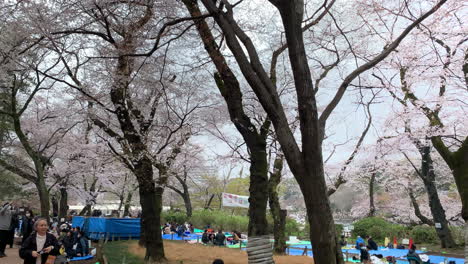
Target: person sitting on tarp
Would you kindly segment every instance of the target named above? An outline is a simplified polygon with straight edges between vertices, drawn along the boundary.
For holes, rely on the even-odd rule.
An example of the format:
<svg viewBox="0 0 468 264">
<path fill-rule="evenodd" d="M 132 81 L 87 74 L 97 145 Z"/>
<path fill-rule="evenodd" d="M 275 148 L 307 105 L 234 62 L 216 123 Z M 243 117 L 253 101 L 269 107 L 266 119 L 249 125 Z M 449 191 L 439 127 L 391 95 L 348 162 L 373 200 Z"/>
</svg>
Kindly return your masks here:
<svg viewBox="0 0 468 264">
<path fill-rule="evenodd" d="M 202 233 L 202 237 L 201 240 L 203 244 L 208 244 L 210 241 L 209 237 L 208 230 L 205 230 L 203 234 Z"/>
<path fill-rule="evenodd" d="M 227 245 L 225 243 L 226 237 L 222 231 L 221 228 L 216 235 L 214 241 L 214 245 L 223 246 Z"/>
<path fill-rule="evenodd" d="M 366 247 L 363 242 L 359 244 L 360 255 L 360 259 L 361 263 L 370 263 L 369 261 L 370 257 Z"/>
<path fill-rule="evenodd" d="M 355 248 L 359 250 L 361 246 L 360 246 L 361 244 L 365 245 L 365 242 L 363 238 L 359 236 L 357 236 L 356 244 Z"/>
<path fill-rule="evenodd" d="M 83 232 L 80 231 L 78 234 L 77 241 L 75 241 L 76 245 L 76 256 L 84 256 L 88 255 L 89 251 L 88 245 L 88 241 L 84 236 Z"/>
<path fill-rule="evenodd" d="M 406 257 L 410 264 L 423 264 L 430 263 L 430 261 L 428 259 L 425 261 L 422 260 L 420 256 L 416 253 L 416 246 L 413 244 L 410 248 Z"/>
<path fill-rule="evenodd" d="M 72 231 L 71 230 L 67 230 L 65 237 L 64 237 L 60 240 L 59 241 L 64 249 L 67 256 L 67 257 L 71 258 L 71 257 L 75 256 L 75 251 L 73 248 L 75 242 Z"/>
<path fill-rule="evenodd" d="M 173 233 L 177 233 L 177 224 L 176 223 L 172 223 L 170 226 L 170 231 Z"/>
<path fill-rule="evenodd" d="M 376 242 L 373 240 L 371 236 L 366 236 L 367 241 L 368 243 L 367 248 L 371 250 L 378 250 L 378 246 Z"/>
<path fill-rule="evenodd" d="M 346 239 L 344 235 L 341 235 L 341 238 L 339 242 L 341 247 L 342 246 L 343 247 L 347 245 L 347 243 Z"/>
<path fill-rule="evenodd" d="M 185 226 L 182 224 L 178 226 L 177 229 L 177 233 L 179 237 L 183 237 L 185 232 Z"/>
<path fill-rule="evenodd" d="M 237 231 L 233 231 L 232 234 L 232 239 L 231 243 L 234 244 L 236 244 L 240 242 L 240 236 L 239 236 Z"/>
</svg>

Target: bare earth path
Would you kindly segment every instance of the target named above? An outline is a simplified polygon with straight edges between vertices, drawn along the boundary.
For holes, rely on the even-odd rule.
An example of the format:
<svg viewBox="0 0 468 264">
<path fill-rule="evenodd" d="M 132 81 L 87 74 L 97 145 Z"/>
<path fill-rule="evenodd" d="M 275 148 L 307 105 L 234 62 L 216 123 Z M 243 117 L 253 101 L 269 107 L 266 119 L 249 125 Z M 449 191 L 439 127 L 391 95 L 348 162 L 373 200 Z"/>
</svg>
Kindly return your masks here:
<svg viewBox="0 0 468 264">
<path fill-rule="evenodd" d="M 15 247 L 11 249 L 8 246 L 5 252 L 7 256 L 8 257 L 0 258 L 0 263 L 3 264 L 22 264 L 23 262 L 23 260 L 19 258 L 18 251 L 19 249 L 16 245 Z"/>
</svg>

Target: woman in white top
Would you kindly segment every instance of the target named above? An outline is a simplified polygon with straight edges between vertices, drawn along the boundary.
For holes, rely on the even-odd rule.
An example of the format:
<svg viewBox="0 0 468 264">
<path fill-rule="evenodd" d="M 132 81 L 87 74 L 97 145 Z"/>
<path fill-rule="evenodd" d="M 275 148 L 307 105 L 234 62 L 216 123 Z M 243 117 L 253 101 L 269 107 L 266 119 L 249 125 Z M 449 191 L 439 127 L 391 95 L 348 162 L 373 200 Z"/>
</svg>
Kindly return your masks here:
<svg viewBox="0 0 468 264">
<path fill-rule="evenodd" d="M 57 256 L 59 253 L 59 247 L 58 242 L 55 236 L 47 232 L 48 230 L 48 225 L 47 220 L 43 218 L 38 218 L 34 224 L 34 228 L 35 232 L 28 237 L 24 242 L 21 247 L 19 251 L 20 257 L 24 260 L 24 264 L 44 264 L 46 261 L 49 255 Z"/>
</svg>

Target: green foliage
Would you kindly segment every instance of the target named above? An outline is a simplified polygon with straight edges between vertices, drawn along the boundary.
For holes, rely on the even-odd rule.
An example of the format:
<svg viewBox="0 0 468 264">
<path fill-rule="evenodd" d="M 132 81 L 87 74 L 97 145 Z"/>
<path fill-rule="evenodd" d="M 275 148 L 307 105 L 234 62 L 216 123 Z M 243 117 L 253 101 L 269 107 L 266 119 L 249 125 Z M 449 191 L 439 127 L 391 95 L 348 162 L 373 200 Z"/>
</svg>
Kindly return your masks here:
<svg viewBox="0 0 468 264">
<path fill-rule="evenodd" d="M 343 227 L 344 228 L 342 224 L 335 224 L 335 226 L 337 237 L 340 237 L 343 231 Z"/>
<path fill-rule="evenodd" d="M 0 200 L 10 199 L 11 200 L 17 198 L 22 197 L 26 194 L 22 191 L 22 185 L 18 182 L 17 178 L 7 171 L 0 168 Z"/>
<path fill-rule="evenodd" d="M 390 228 L 391 224 L 383 219 L 382 218 L 374 217 L 368 217 L 370 218 L 365 218 L 358 221 L 353 224 L 354 225 L 354 229 L 352 232 L 352 236 L 356 237 L 358 236 L 365 237 L 366 235 L 370 235 L 374 237 L 375 240 L 379 240 L 384 239 L 385 236 L 382 237 L 383 233 Z M 372 232 L 375 234 L 370 234 L 370 232 Z M 381 230 L 383 231 L 379 231 L 379 229 Z"/>
<path fill-rule="evenodd" d="M 299 237 L 302 239 L 310 240 L 310 226 L 308 222 L 307 221 L 303 230 L 303 235 Z M 341 234 L 343 230 L 343 225 L 339 224 L 335 224 L 336 237 L 339 238 L 340 238 Z"/>
<path fill-rule="evenodd" d="M 297 233 L 301 232 L 301 227 L 299 223 L 293 219 L 291 218 L 286 218 L 285 230 L 286 234 L 291 233 Z"/>
<path fill-rule="evenodd" d="M 198 210 L 194 211 L 192 216 L 189 220 L 195 227 L 200 228 L 205 228 L 208 224 L 211 228 L 218 229 L 222 229 L 225 231 L 232 231 L 234 230 L 242 232 L 247 232 L 248 228 L 248 224 L 249 220 L 247 216 L 231 215 L 224 211 Z"/>
<path fill-rule="evenodd" d="M 179 224 L 183 223 L 187 221 L 187 217 L 185 213 L 184 212 L 166 211 L 164 213 L 163 211 L 161 215 L 162 223 L 171 222 L 179 223 Z"/>
<path fill-rule="evenodd" d="M 397 224 L 393 224 L 387 221 L 382 218 L 376 217 L 371 217 L 362 219 L 354 223 L 354 229 L 352 232 L 352 236 L 355 237 L 359 236 L 364 237 L 368 235 L 374 238 L 378 243 L 382 243 L 386 237 L 390 238 L 395 237 L 400 238 L 409 236 L 410 230 L 409 228 L 402 225 Z"/>
<path fill-rule="evenodd" d="M 426 226 L 415 226 L 411 231 L 410 235 L 413 239 L 415 243 L 419 244 L 424 243 L 434 243 L 434 244 L 439 242 L 439 240 L 435 230 L 434 227 Z"/>
<path fill-rule="evenodd" d="M 452 236 L 454 239 L 456 244 L 460 246 L 464 246 L 465 244 L 465 238 L 464 227 L 462 226 L 451 226 L 448 228 L 450 228 Z"/>
</svg>

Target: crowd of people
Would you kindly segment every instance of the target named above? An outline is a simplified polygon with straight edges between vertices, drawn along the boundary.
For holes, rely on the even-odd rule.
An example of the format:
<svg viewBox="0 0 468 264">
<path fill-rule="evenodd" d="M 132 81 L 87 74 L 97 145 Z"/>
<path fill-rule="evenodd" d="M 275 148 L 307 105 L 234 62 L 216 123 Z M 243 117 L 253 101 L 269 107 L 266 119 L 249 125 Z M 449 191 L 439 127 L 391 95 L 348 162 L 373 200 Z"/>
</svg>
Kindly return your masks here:
<svg viewBox="0 0 468 264">
<path fill-rule="evenodd" d="M 382 254 L 374 254 L 370 256 L 369 250 L 379 250 L 378 244 L 375 242 L 371 236 L 365 236 L 365 239 L 358 235 L 354 247 L 360 251 L 360 262 L 363 263 L 370 264 L 372 256 L 374 256 L 380 259 L 382 258 Z M 423 264 L 425 263 L 429 263 L 429 261 L 420 257 L 416 252 L 416 245 L 411 244 L 409 248 L 408 254 L 406 256 L 408 260 L 412 260 L 417 263 Z M 347 242 L 344 236 L 342 236 L 340 242 L 341 246 L 346 246 Z M 395 248 L 394 244 L 389 243 L 385 246 L 389 249 Z M 405 249 L 404 245 L 397 245 L 396 248 L 399 249 Z M 390 262 L 392 257 L 387 257 Z"/>
<path fill-rule="evenodd" d="M 180 237 L 184 236 L 186 232 L 194 233 L 194 226 L 190 223 L 179 224 L 174 222 L 169 223 L 168 221 L 162 228 L 162 233 L 165 234 L 176 234 Z"/>
<path fill-rule="evenodd" d="M 44 264 L 49 257 L 62 256 L 69 259 L 76 257 L 85 256 L 89 254 L 89 243 L 84 234 L 79 227 L 71 228 L 71 225 L 63 219 L 61 222 L 56 218 L 47 219 L 35 216 L 31 210 L 26 210 L 21 212 L 11 203 L 5 203 L 0 209 L 0 258 L 6 257 L 5 250 L 8 245 L 13 249 L 15 233 L 21 240 L 21 246 L 19 250 L 19 256 L 24 260 L 24 264 Z"/>
</svg>

